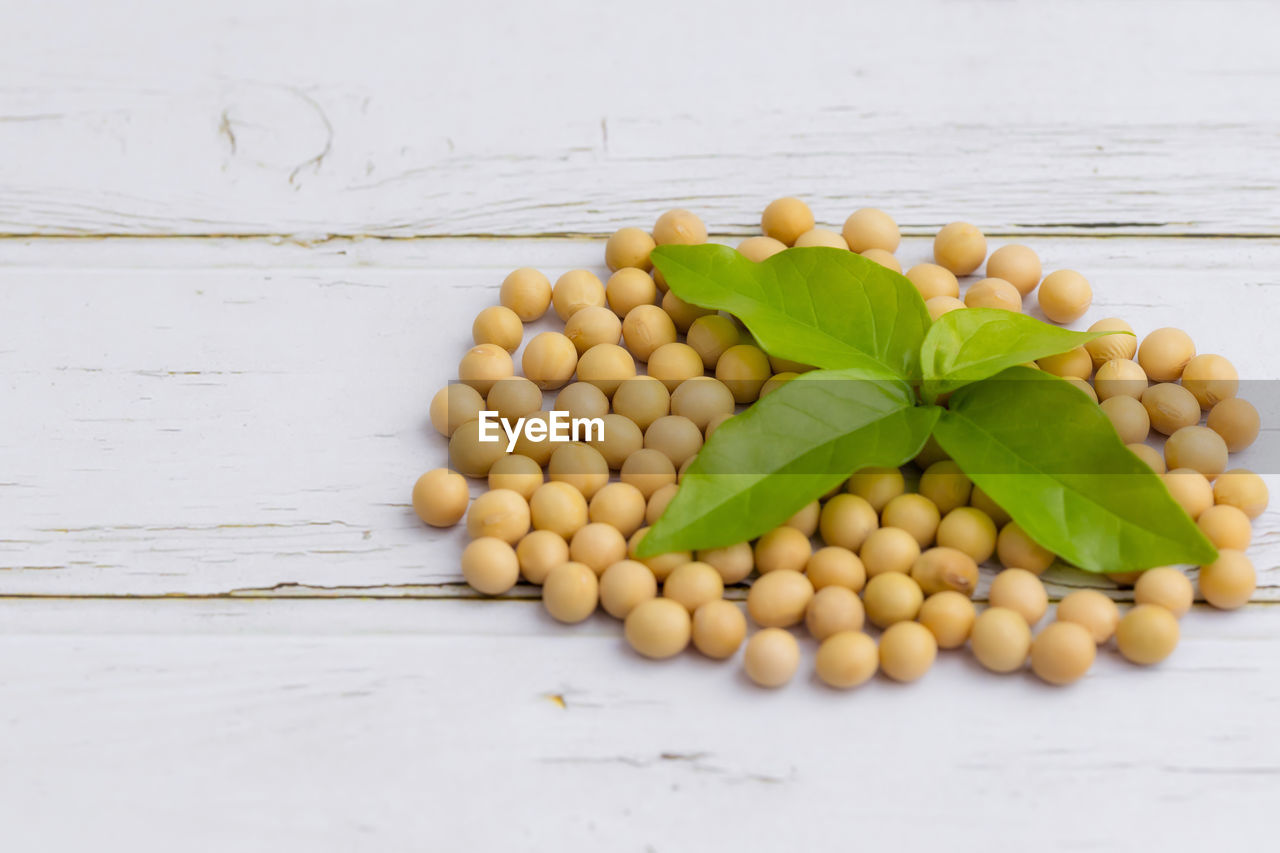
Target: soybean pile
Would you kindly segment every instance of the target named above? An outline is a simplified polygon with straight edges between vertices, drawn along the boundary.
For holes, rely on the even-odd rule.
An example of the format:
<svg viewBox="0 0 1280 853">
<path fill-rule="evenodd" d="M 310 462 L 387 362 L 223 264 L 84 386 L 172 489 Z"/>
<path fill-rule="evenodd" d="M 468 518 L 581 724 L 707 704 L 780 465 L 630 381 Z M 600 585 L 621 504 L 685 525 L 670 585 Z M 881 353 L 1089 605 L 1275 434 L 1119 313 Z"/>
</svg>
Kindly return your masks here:
<svg viewBox="0 0 1280 853">
<path fill-rule="evenodd" d="M 1220 354 L 1198 354 L 1192 337 L 1176 327 L 1100 337 L 1077 349 L 1027 365 L 1064 378 L 1097 402 L 1131 450 L 1162 477 L 1170 492 L 1220 551 L 1213 564 L 1108 575 L 1117 587 L 1132 586 L 1134 605 L 1125 611 L 1102 589 L 1077 590 L 1059 601 L 1047 623 L 1050 599 L 1040 576 L 1056 561 L 930 441 L 908 466 L 851 471 L 847 481 L 756 540 L 716 549 L 636 558 L 636 546 L 676 494 L 684 471 L 717 427 L 807 368 L 766 354 L 734 318 L 687 304 L 671 292 L 649 260 L 656 245 L 706 243 L 708 230 L 696 214 L 679 208 L 662 214 L 650 230 L 623 227 L 605 243 L 606 281 L 588 269 L 569 270 L 554 280 L 532 267 L 513 270 L 500 285 L 500 304 L 480 310 L 472 327 L 475 346 L 460 358 L 457 381 L 441 389 L 430 402 L 430 422 L 449 442 L 449 466 L 423 474 L 412 488 L 413 509 L 425 524 L 446 528 L 464 520 L 470 540 L 461 557 L 462 576 L 479 594 L 501 596 L 521 581 L 541 587 L 542 605 L 560 623 L 579 623 L 600 609 L 622 623 L 627 643 L 647 659 L 670 658 L 692 648 L 713 660 L 741 657 L 746 674 L 761 687 L 779 687 L 791 681 L 801 664 L 800 627 L 816 642 L 815 674 L 835 689 L 863 685 L 878 672 L 903 683 L 923 677 L 940 651 L 966 649 L 991 673 L 1030 670 L 1049 684 L 1068 685 L 1088 672 L 1100 648 L 1111 648 L 1136 665 L 1157 665 L 1179 642 L 1179 619 L 1199 596 L 1216 609 L 1237 609 L 1249 601 L 1256 587 L 1256 572 L 1245 552 L 1269 497 L 1263 478 L 1228 461 L 1259 436 L 1260 415 L 1239 391 L 1236 367 Z M 934 318 L 973 306 L 1019 311 L 1033 298 L 1049 321 L 1067 325 L 1082 317 L 1093 299 L 1090 281 L 1074 269 L 1045 272 L 1034 249 L 1014 243 L 990 251 L 980 228 L 956 221 L 939 230 L 933 242 L 933 261 L 905 270 Z M 855 252 L 898 272 L 899 227 L 883 210 L 857 209 L 839 230 L 820 228 L 803 200 L 783 197 L 763 210 L 760 235 L 744 239 L 736 249 L 755 263 L 791 246 L 827 246 Z M 480 442 L 480 412 L 545 421 L 548 392 L 556 392 L 550 408 L 604 421 L 603 435 L 576 444 L 533 440 L 528 430 L 513 441 Z M 524 341 L 526 326 L 551 310 L 564 330 L 540 332 L 525 343 L 517 375 L 513 355 Z M 973 602 L 981 564 L 999 564 L 982 611 Z M 1130 322 L 1118 317 L 1098 320 L 1089 331 L 1135 332 Z M 724 596 L 727 587 L 749 584 L 744 608 Z M 471 502 L 467 477 L 487 480 L 488 490 Z M 985 276 L 960 288 L 985 263 Z"/>
</svg>

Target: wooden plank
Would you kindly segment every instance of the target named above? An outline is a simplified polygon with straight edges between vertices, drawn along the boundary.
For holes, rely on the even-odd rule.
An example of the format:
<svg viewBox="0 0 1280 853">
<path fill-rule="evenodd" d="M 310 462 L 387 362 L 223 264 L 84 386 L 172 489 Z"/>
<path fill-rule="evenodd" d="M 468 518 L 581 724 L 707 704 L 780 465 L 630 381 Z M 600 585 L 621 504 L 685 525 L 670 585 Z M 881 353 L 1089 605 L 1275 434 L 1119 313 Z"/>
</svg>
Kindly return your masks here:
<svg viewBox="0 0 1280 853">
<path fill-rule="evenodd" d="M 863 8 L 833 0 L 810 3 L 784 26 L 729 4 L 657 2 L 619 21 L 610 7 L 576 0 L 513 9 L 509 4 L 365 3 L 355 17 L 342 4 L 228 2 L 199 6 L 143 0 L 125 17 L 107 4 L 75 4 L 0 33 L 6 75 L 0 102 L 0 231 L 6 234 L 320 234 L 436 235 L 605 233 L 621 225 L 647 224 L 669 206 L 693 207 L 718 229 L 740 234 L 754 225 L 766 200 L 787 193 L 808 197 L 824 221 L 839 222 L 857 205 L 884 206 L 916 232 L 962 217 L 1001 231 L 1280 234 L 1280 201 L 1274 167 L 1280 135 L 1280 101 L 1269 97 L 1280 63 L 1269 39 L 1280 23 L 1280 6 L 1250 3 L 1087 2 L 1051 6 L 938 0 Z"/>
<path fill-rule="evenodd" d="M 6 391 L 0 422 L 0 595 L 457 595 L 462 532 L 424 529 L 407 506 L 408 489 L 419 472 L 445 464 L 445 443 L 426 423 L 428 397 L 451 376 L 469 340 L 470 319 L 494 298 L 504 272 L 526 262 L 551 272 L 600 264 L 599 240 L 330 241 L 314 248 L 261 241 L 39 241 L 5 246 L 0 274 L 7 309 L 0 315 L 0 378 Z M 1114 313 L 1129 317 L 1140 332 L 1171 323 L 1186 326 L 1204 350 L 1227 353 L 1247 378 L 1264 377 L 1280 359 L 1280 340 L 1242 331 L 1280 312 L 1280 245 L 1268 240 L 1054 239 L 1036 241 L 1049 266 L 1078 266 L 1094 279 L 1098 301 L 1078 326 Z M 1261 597 L 1280 597 L 1280 513 L 1269 511 L 1258 523 L 1253 555 L 1262 572 Z M 1280 492 L 1274 427 L 1239 462 L 1267 472 L 1274 491 Z M 1280 422 L 1280 402 L 1266 381 L 1247 385 L 1269 424 Z M 908 264 L 928 257 L 928 240 L 908 240 L 899 254 Z"/>
<path fill-rule="evenodd" d="M 1280 700 L 1280 647 L 1271 606 L 1228 615 L 1195 611 L 1183 620 L 1184 640 L 1174 656 L 1156 669 L 1137 669 L 1105 649 L 1090 676 L 1070 689 L 1047 688 L 1028 675 L 995 676 L 980 670 L 964 652 L 946 653 L 923 681 L 903 687 L 880 679 L 842 694 L 813 683 L 809 640 L 796 682 L 776 692 L 748 685 L 736 660 L 721 666 L 690 653 L 660 664 L 643 661 L 622 646 L 617 624 L 602 616 L 578 627 L 553 626 L 534 605 L 455 602 L 166 602 L 4 602 L 0 606 L 0 704 L 5 708 L 6 737 L 0 740 L 0 813 L 12 848 L 81 849 L 124 834 L 138 851 L 241 849 L 553 849 L 828 846 L 836 837 L 907 850 L 1037 846 L 1127 850 L 1139 843 L 1177 849 L 1247 846 L 1270 831 L 1271 807 L 1280 788 L 1280 750 L 1267 709 Z M 1171 808 L 1194 808 L 1195 820 L 1168 820 Z M 1093 806 L 1069 792 L 1090 790 Z"/>
</svg>

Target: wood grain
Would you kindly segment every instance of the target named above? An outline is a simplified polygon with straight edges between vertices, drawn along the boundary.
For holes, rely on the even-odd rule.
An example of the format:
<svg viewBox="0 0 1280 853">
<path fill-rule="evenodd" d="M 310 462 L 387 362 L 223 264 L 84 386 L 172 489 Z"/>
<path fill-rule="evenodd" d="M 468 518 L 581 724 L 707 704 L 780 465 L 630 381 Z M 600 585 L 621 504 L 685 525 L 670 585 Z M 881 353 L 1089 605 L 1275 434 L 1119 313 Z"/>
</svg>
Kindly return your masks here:
<svg viewBox="0 0 1280 853">
<path fill-rule="evenodd" d="M 730 849 L 827 848 L 835 838 L 895 849 L 989 849 L 995 836 L 1001 846 L 1129 850 L 1137 844 L 1180 850 L 1266 836 L 1280 776 L 1280 751 L 1268 709 L 1280 701 L 1280 642 L 1273 631 L 1274 607 L 1254 607 L 1233 615 L 1193 612 L 1183 620 L 1184 641 L 1170 660 L 1153 669 L 1133 668 L 1105 649 L 1088 678 L 1068 690 L 1046 687 L 1027 674 L 1000 677 L 978 669 L 966 653 L 945 653 L 924 680 L 904 687 L 879 678 L 852 693 L 831 691 L 812 681 L 810 641 L 795 683 L 775 692 L 747 685 L 736 660 L 719 665 L 690 652 L 665 663 L 643 661 L 623 647 L 617 623 L 602 616 L 576 627 L 553 625 L 535 605 L 462 602 L 6 602 L 0 625 L 0 695 L 7 737 L 0 739 L 0 812 L 11 849 L 83 849 L 127 834 L 131 850 L 431 849 L 683 849 L 699 837 Z M 1091 792 L 1062 818 L 1066 791 Z M 1173 809 L 1194 811 L 1186 820 L 1169 820 Z"/>
<path fill-rule="evenodd" d="M 427 403 L 470 343 L 470 319 L 494 300 L 500 279 L 514 266 L 533 262 L 553 275 L 576 266 L 600 267 L 600 240 L 327 241 L 315 247 L 242 240 L 41 241 L 6 252 L 0 274 L 9 309 L 0 314 L 0 364 L 8 403 L 0 413 L 0 516 L 0 595 L 360 595 L 434 597 L 467 594 L 455 562 L 464 534 L 422 527 L 408 507 L 409 487 L 420 472 L 446 464 L 445 443 L 427 424 Z M 1280 358 L 1280 343 L 1268 336 L 1240 336 L 1240 322 L 1280 312 L 1280 246 L 1268 240 L 1052 239 L 1035 241 L 1049 268 L 1071 265 L 1090 275 L 1098 297 L 1080 327 L 1108 314 L 1128 317 L 1140 333 L 1171 323 L 1188 328 L 1202 349 L 1232 357 L 1268 424 L 1280 423 L 1280 397 L 1264 377 Z M 1260 599 L 1280 598 L 1280 516 L 1273 509 L 1258 520 L 1252 555 L 1261 571 Z M 1273 489 L 1280 492 L 1280 450 L 1273 427 L 1237 463 L 1266 472 Z M 912 238 L 898 253 L 907 264 L 927 258 L 929 241 Z M 1057 576 L 1056 592 L 1097 579 L 1071 572 Z"/>
<path fill-rule="evenodd" d="M 968 0 L 754 7 L 739 2 L 656 0 L 638 8 L 586 2 L 222 0 L 216 3 L 45 1 L 37 10 L 10 2 L 0 34 L 0 816 L 6 850 L 374 850 L 825 849 L 837 844 L 901 850 L 1264 848 L 1280 783 L 1274 709 L 1280 700 L 1280 511 L 1269 511 L 1254 526 L 1260 602 L 1229 615 L 1199 605 L 1182 620 L 1183 644 L 1162 667 L 1138 670 L 1105 648 L 1088 678 L 1068 691 L 980 671 L 966 653 L 946 653 L 923 682 L 836 693 L 813 682 L 810 640 L 796 682 L 780 692 L 751 688 L 737 660 L 719 666 L 690 653 L 657 665 L 630 654 L 607 616 L 561 627 L 531 601 L 469 601 L 455 564 L 462 532 L 424 529 L 406 505 L 412 479 L 444 461 L 444 443 L 426 424 L 428 397 L 452 375 L 473 318 L 512 266 L 600 267 L 601 235 L 677 206 L 694 208 L 721 236 L 751 233 L 770 198 L 801 194 L 830 225 L 863 204 L 885 207 L 916 236 L 960 217 L 1033 243 L 1050 267 L 1077 267 L 1093 280 L 1098 299 L 1080 325 L 1117 313 L 1143 331 L 1176 324 L 1238 365 L 1267 425 L 1280 424 L 1279 342 L 1266 331 L 1280 313 L 1280 56 L 1274 48 L 1280 5 L 1245 1 L 1020 3 Z M 1274 425 L 1244 457 L 1280 493 L 1280 446 Z M 899 254 L 907 264 L 928 258 L 928 240 L 909 239 Z M 1094 578 L 1051 574 L 1055 595 Z"/>
<path fill-rule="evenodd" d="M 1280 5 L 1244 2 L 1011 4 L 1000 2 L 857 4 L 819 0 L 789 13 L 786 24 L 726 2 L 690 4 L 661 0 L 621 19 L 610 5 L 362 2 L 356 15 L 344 4 L 238 0 L 201 6 L 146 0 L 130 5 L 137 29 L 125 25 L 111 5 L 65 2 L 0 34 L 0 150 L 0 233 L 15 235 L 599 235 L 623 225 L 647 225 L 666 207 L 690 206 L 718 230 L 745 234 L 770 198 L 789 193 L 809 198 L 823 221 L 840 222 L 858 205 L 884 206 L 915 233 L 962 217 L 1003 233 L 1213 233 L 1280 235 L 1280 100 L 1271 97 L 1280 63 L 1270 38 L 1280 24 Z"/>
</svg>

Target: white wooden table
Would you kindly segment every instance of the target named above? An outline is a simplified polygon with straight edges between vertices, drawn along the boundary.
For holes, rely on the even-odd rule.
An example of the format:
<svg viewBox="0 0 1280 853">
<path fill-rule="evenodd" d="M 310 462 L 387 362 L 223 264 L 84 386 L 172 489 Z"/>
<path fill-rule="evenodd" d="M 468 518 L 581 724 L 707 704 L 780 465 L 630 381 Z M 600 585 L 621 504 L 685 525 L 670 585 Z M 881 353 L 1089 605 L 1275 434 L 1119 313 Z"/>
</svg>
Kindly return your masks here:
<svg viewBox="0 0 1280 853">
<path fill-rule="evenodd" d="M 938 224 L 963 217 L 1091 276 L 1098 298 L 1082 322 L 1121 313 L 1141 331 L 1177 323 L 1255 380 L 1275 377 L 1280 287 L 1280 6 L 1263 3 L 810 3 L 797 7 L 655 2 L 617 12 L 604 3 L 224 2 L 1 3 L 0 63 L 0 845 L 6 850 L 299 850 L 983 848 L 1267 849 L 1280 783 L 1280 515 L 1269 511 L 1257 525 L 1258 602 L 1232 615 L 1197 608 L 1183 621 L 1184 643 L 1164 666 L 1141 671 L 1105 654 L 1085 682 L 1065 691 L 983 673 L 963 654 L 947 654 L 922 683 L 834 693 L 804 675 L 782 692 L 753 690 L 738 670 L 689 655 L 661 665 L 639 662 L 606 617 L 564 629 L 529 601 L 472 601 L 455 566 L 461 533 L 424 530 L 406 505 L 411 480 L 445 458 L 425 408 L 468 341 L 470 321 L 510 268 L 599 266 L 602 235 L 679 205 L 697 210 L 724 239 L 749 234 L 768 199 L 800 194 L 829 225 L 863 204 L 889 208 L 905 226 L 904 262 L 922 261 Z M 1276 456 L 1259 449 L 1243 461 L 1277 474 Z M 1260 399 L 1274 450 L 1277 401 Z"/>
</svg>

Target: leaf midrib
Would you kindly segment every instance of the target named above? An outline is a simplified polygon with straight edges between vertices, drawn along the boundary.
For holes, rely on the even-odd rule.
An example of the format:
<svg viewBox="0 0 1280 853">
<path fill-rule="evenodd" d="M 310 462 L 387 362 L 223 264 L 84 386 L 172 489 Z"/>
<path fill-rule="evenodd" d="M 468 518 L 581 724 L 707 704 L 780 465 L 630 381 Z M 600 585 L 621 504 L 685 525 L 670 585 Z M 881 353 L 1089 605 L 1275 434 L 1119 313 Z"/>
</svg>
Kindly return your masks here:
<svg viewBox="0 0 1280 853">
<path fill-rule="evenodd" d="M 791 474 L 785 469 L 816 454 L 822 450 L 829 454 L 832 447 L 845 440 L 855 433 L 874 426 L 886 419 L 914 407 L 910 405 L 901 405 L 879 413 L 879 417 L 865 422 L 844 432 L 833 435 L 830 439 L 811 446 L 805 451 L 787 456 L 783 463 L 771 471 L 758 474 L 746 475 L 754 478 L 750 486 L 712 504 L 713 507 L 720 507 L 732 502 L 736 498 L 757 487 L 758 484 L 772 476 L 815 476 L 815 474 Z M 700 460 L 696 460 L 686 473 L 691 474 L 702 474 L 709 477 L 719 476 L 718 474 L 701 471 Z"/>
<path fill-rule="evenodd" d="M 896 378 L 907 379 L 906 374 L 896 366 L 889 365 L 879 351 L 878 333 L 875 324 L 871 324 L 871 332 L 876 341 L 877 349 L 869 351 L 858 345 L 828 332 L 819 322 L 811 291 L 805 291 L 805 303 L 812 322 L 812 334 L 831 344 L 826 347 L 831 350 L 853 352 L 871 360 L 880 366 L 892 372 Z M 728 300 L 744 299 L 768 314 L 771 320 L 780 325 L 794 323 L 796 319 L 763 298 L 762 284 L 757 276 L 751 276 L 752 292 L 748 293 L 728 288 L 710 276 L 682 262 L 677 258 L 669 258 L 666 262 L 679 266 L 687 272 L 707 278 L 728 295 Z M 871 311 L 865 289 L 859 289 L 864 311 Z M 777 282 L 777 272 L 769 268 L 769 274 Z M 853 367 L 857 365 L 842 365 L 842 367 Z M 896 313 L 894 320 L 896 329 Z"/>
</svg>

